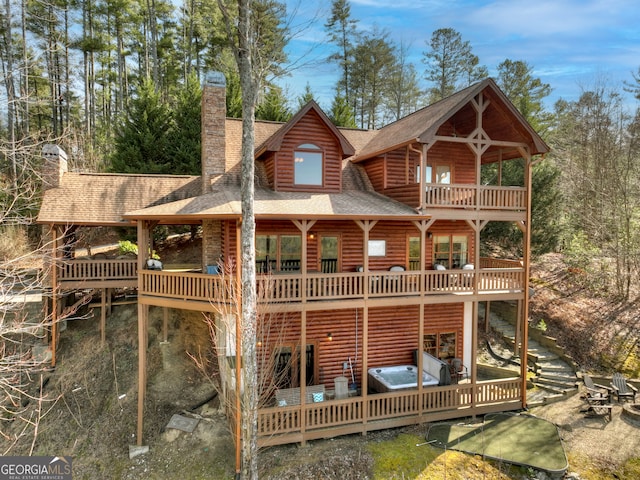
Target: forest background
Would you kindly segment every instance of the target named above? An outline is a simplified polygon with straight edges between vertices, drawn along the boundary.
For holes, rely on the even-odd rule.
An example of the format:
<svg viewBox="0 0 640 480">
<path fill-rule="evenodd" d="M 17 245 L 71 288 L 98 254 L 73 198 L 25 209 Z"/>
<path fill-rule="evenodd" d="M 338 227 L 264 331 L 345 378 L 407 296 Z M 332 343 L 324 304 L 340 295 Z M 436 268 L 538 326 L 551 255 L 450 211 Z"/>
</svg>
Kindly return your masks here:
<svg viewBox="0 0 640 480">
<path fill-rule="evenodd" d="M 149 0 L 55 0 L 51 1 L 5 0 L 0 7 L 0 50 L 2 99 L 0 114 L 0 257 L 7 259 L 38 244 L 38 229 L 31 226 L 39 207 L 41 150 L 44 143 L 58 143 L 69 155 L 69 169 L 76 171 L 142 173 L 200 174 L 200 88 L 207 71 L 223 71 L 227 81 L 227 115 L 234 118 L 241 115 L 240 79 L 217 3 L 213 2 Z M 558 100 L 549 111 L 544 102 L 554 87 L 535 77 L 535 67 L 522 60 L 508 58 L 493 67 L 498 85 L 552 149 L 534 168 L 532 238 L 534 255 L 560 250 L 571 267 L 584 273 L 585 283 L 598 294 L 629 300 L 639 276 L 640 248 L 640 121 L 636 105 L 629 107 L 624 91 L 640 100 L 640 70 L 621 85 L 611 85 L 595 79 L 591 86 L 582 88 L 575 101 Z M 435 29 L 425 41 L 421 66 L 410 63 L 407 45 L 393 43 L 387 31 L 360 29 L 347 0 L 332 0 L 330 17 L 310 20 L 322 24 L 334 53 L 325 60 L 336 66 L 335 95 L 330 105 L 320 105 L 339 127 L 376 129 L 488 76 L 489 70 L 473 52 L 473 46 L 452 28 Z M 315 96 L 310 86 L 297 98 L 291 98 L 282 83 L 304 59 L 288 59 L 285 45 L 310 25 L 296 22 L 295 12 L 275 0 L 254 1 L 252 12 L 254 27 L 262 40 L 259 70 L 262 79 L 256 118 L 283 122 Z M 497 245 L 510 250 L 521 232 L 512 225 L 492 225 L 482 232 Z M 522 184 L 523 165 L 513 161 L 502 175 L 503 184 Z M 483 183 L 496 182 L 497 173 L 485 168 Z"/>
</svg>

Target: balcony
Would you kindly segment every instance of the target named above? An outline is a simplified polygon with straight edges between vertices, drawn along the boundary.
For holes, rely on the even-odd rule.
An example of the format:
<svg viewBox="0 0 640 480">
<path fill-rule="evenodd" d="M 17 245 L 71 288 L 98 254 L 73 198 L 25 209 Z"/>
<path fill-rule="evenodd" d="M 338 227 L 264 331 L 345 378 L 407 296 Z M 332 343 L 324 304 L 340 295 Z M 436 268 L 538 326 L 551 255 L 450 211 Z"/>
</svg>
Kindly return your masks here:
<svg viewBox="0 0 640 480">
<path fill-rule="evenodd" d="M 525 187 L 505 186 L 494 186 L 463 184 L 427 184 L 425 193 L 424 208 L 449 208 L 510 211 L 522 212 L 526 210 L 526 191 Z M 411 184 L 387 188 L 382 193 L 397 200 L 415 207 L 419 207 L 419 183 Z"/>
<path fill-rule="evenodd" d="M 258 302 L 264 304 L 308 303 L 326 301 L 412 297 L 434 295 L 458 295 L 520 293 L 524 287 L 524 270 L 519 263 L 509 263 L 500 267 L 482 268 L 478 270 L 414 271 L 389 272 L 385 271 L 331 273 L 316 273 L 284 272 L 276 274 L 257 276 Z M 153 304 L 151 297 L 162 299 L 174 299 L 187 302 L 191 301 L 223 303 L 231 303 L 233 295 L 230 283 L 235 277 L 194 273 L 145 270 L 141 272 L 140 296 L 150 297 L 148 303 Z"/>
<path fill-rule="evenodd" d="M 524 288 L 524 269 L 520 262 L 500 259 L 482 259 L 479 270 L 380 271 L 328 273 L 315 272 L 306 274 L 296 271 L 257 275 L 258 303 L 294 303 L 362 299 L 371 299 L 441 295 L 456 295 L 518 293 Z M 227 275 L 211 275 L 191 271 L 145 270 L 138 272 L 136 260 L 74 260 L 62 264 L 58 270 L 58 283 L 63 288 L 121 288 L 138 286 L 138 274 L 141 278 L 139 295 L 168 300 L 172 299 L 184 302 L 216 303 L 231 303 L 233 295 L 230 283 L 235 277 Z"/>
</svg>

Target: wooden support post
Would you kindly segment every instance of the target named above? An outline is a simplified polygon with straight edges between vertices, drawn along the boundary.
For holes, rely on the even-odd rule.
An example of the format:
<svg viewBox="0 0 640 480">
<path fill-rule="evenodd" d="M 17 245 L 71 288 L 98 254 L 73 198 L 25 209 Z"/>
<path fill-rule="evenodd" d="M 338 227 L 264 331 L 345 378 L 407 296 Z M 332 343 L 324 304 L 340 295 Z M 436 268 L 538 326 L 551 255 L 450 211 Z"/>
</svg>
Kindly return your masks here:
<svg viewBox="0 0 640 480">
<path fill-rule="evenodd" d="M 236 319 L 236 360 L 235 364 L 236 370 L 235 400 L 236 420 L 235 426 L 236 466 L 236 474 L 242 471 L 242 448 L 243 444 L 242 431 L 241 388 L 242 368 L 241 362 L 242 354 L 242 330 L 241 325 L 243 312 L 242 309 L 243 302 L 242 289 L 242 247 L 241 242 L 242 237 L 241 220 L 236 221 L 236 254 L 237 258 L 236 265 L 236 304 L 238 305 Z"/>
<path fill-rule="evenodd" d="M 475 410 L 477 399 L 475 386 L 477 382 L 477 361 L 478 339 L 478 324 L 477 320 L 478 310 L 478 301 L 474 300 L 472 303 L 472 317 L 471 326 L 472 330 L 471 349 L 471 363 L 470 361 L 471 370 L 470 374 L 471 382 L 474 386 L 471 397 L 471 406 L 473 412 Z"/>
<path fill-rule="evenodd" d="M 521 349 L 523 353 L 521 356 L 521 391 L 522 407 L 526 409 L 527 401 L 527 394 L 526 389 L 527 385 L 528 359 L 528 324 L 529 302 L 529 286 L 530 264 L 531 240 L 531 228 L 532 168 L 533 164 L 532 159 L 528 151 L 523 153 L 523 157 L 526 161 L 525 174 L 525 183 L 527 194 L 527 203 L 523 253 L 524 261 L 524 285 L 523 306 L 521 314 L 522 320 L 522 336 Z"/>
<path fill-rule="evenodd" d="M 137 312 L 138 314 L 138 394 L 137 417 L 137 445 L 142 447 L 143 441 L 143 427 L 144 407 L 146 391 L 147 367 L 147 349 L 148 337 L 147 330 L 149 307 L 138 302 Z M 138 262 L 138 271 L 142 271 L 145 267 L 146 259 L 146 250 L 148 243 L 149 232 L 144 221 L 138 221 L 137 226 L 137 238 L 139 247 Z M 142 292 L 142 275 L 138 275 L 138 291 Z"/>
<path fill-rule="evenodd" d="M 489 333 L 490 319 L 490 307 L 491 303 L 490 301 L 486 301 L 485 303 L 484 320 L 485 333 Z"/>
<path fill-rule="evenodd" d="M 419 333 L 416 363 L 418 368 L 418 373 L 417 377 L 418 381 L 418 397 L 422 400 L 423 388 L 422 376 L 423 368 L 423 356 L 422 352 L 424 351 L 424 314 L 425 310 L 424 297 L 424 289 L 421 295 L 421 300 L 419 306 L 419 318 L 418 333 Z M 420 415 L 424 415 L 424 408 L 427 406 L 420 400 Z"/>
<path fill-rule="evenodd" d="M 519 358 L 527 352 L 522 352 L 521 344 L 522 342 L 522 332 L 521 332 L 523 304 L 522 300 L 518 300 L 517 305 L 516 322 L 514 338 L 514 355 Z"/>
<path fill-rule="evenodd" d="M 143 441 L 143 430 L 144 406 L 146 393 L 147 375 L 147 351 L 148 335 L 147 330 L 149 309 L 147 305 L 138 303 L 138 341 L 139 345 L 138 360 L 138 400 L 137 431 L 137 445 L 142 447 Z"/>
<path fill-rule="evenodd" d="M 362 358 L 361 381 L 361 394 L 363 398 L 363 410 L 362 414 L 363 436 L 366 436 L 367 432 L 368 415 L 369 411 L 368 404 L 368 345 L 369 323 L 369 310 L 366 300 L 363 309 L 363 323 L 362 346 Z"/>
<path fill-rule="evenodd" d="M 306 441 L 304 440 L 304 436 L 306 429 L 306 415 L 304 414 L 306 405 L 306 346 L 307 324 L 306 308 L 303 307 L 301 314 L 301 336 L 300 340 L 301 344 L 300 349 L 300 360 L 299 358 L 300 370 L 299 374 L 300 376 L 300 406 L 301 410 L 300 427 L 301 435 L 303 439 L 301 443 L 302 447 L 306 445 Z M 295 363 L 296 361 L 295 356 L 295 352 L 292 352 L 292 358 Z M 317 351 L 313 353 L 317 355 Z"/>
<path fill-rule="evenodd" d="M 106 338 L 106 314 L 107 316 L 106 307 L 106 288 L 101 288 L 101 311 L 100 326 L 101 344 L 104 345 Z"/>
<path fill-rule="evenodd" d="M 52 226 L 52 237 L 52 279 L 51 284 L 52 298 L 51 321 L 51 350 L 52 354 L 51 361 L 51 366 L 56 367 L 57 341 L 58 328 L 57 327 L 59 319 L 58 284 L 58 230 L 56 226 Z"/>
<path fill-rule="evenodd" d="M 168 344 L 168 325 L 169 311 L 167 307 L 163 307 L 163 339 L 162 343 L 164 344 Z"/>
</svg>

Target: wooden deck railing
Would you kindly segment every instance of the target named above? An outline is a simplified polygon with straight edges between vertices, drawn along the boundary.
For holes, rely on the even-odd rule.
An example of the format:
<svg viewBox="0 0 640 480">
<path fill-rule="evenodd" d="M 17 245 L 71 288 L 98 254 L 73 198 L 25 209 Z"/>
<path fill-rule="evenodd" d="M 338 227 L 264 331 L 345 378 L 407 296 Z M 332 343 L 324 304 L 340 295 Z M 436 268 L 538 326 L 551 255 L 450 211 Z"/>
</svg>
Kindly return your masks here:
<svg viewBox="0 0 640 480">
<path fill-rule="evenodd" d="M 311 273 L 304 277 L 299 273 L 292 273 L 273 275 L 258 275 L 258 302 L 268 303 L 353 299 L 366 297 L 371 298 L 410 296 L 420 295 L 422 289 L 426 295 L 458 294 L 475 292 L 477 275 L 478 293 L 517 292 L 522 290 L 524 283 L 524 270 L 520 268 L 492 268 L 479 270 L 413 271 L 396 272 L 382 271 L 338 273 L 333 274 Z M 141 295 L 153 296 L 186 300 L 229 302 L 231 295 L 229 285 L 230 277 L 222 275 L 209 275 L 197 273 L 144 270 L 140 273 L 141 279 Z"/>
<path fill-rule="evenodd" d="M 454 208 L 515 211 L 523 211 L 526 207 L 526 191 L 525 187 L 507 186 L 493 186 L 469 184 L 440 184 L 428 183 L 426 187 L 424 202 L 427 208 Z M 419 183 L 391 187 L 384 189 L 382 193 L 398 201 L 419 207 Z"/>
<path fill-rule="evenodd" d="M 213 301 L 227 303 L 232 295 L 230 285 L 231 277 L 198 273 L 143 270 L 140 275 L 141 279 L 141 290 L 138 294 L 145 294 L 160 297 L 185 300 L 200 301 Z"/>
<path fill-rule="evenodd" d="M 368 297 L 373 298 L 426 295 L 458 294 L 475 292 L 484 293 L 521 291 L 524 284 L 524 270 L 520 262 L 508 260 L 482 259 L 480 270 L 379 271 L 330 273 L 310 273 L 304 276 L 299 272 L 288 272 L 271 275 L 257 275 L 258 302 L 291 302 L 351 299 Z M 183 300 L 229 302 L 232 296 L 229 283 L 231 277 L 223 275 L 212 275 L 190 272 L 145 270 L 138 272 L 136 260 L 77 260 L 60 265 L 59 282 L 79 285 L 101 282 L 135 282 L 139 273 L 141 278 L 141 294 Z"/>
<path fill-rule="evenodd" d="M 119 259 L 110 260 L 101 259 L 97 260 L 74 260 L 63 263 L 59 266 L 58 275 L 59 282 L 71 281 L 75 282 L 80 281 L 102 281 L 133 280 L 137 279 L 137 259 Z"/>
<path fill-rule="evenodd" d="M 480 260 L 480 269 L 495 268 L 522 268 L 524 263 L 520 260 L 499 259 L 495 258 L 483 257 Z"/>
<path fill-rule="evenodd" d="M 506 187 L 477 185 L 455 184 L 444 185 L 442 184 L 428 184 L 425 198 L 427 207 L 451 207 L 472 208 L 506 210 L 515 210 L 519 211 L 525 209 L 526 191 L 525 187 Z M 478 191 L 478 197 L 475 196 Z"/>
<path fill-rule="evenodd" d="M 405 425 L 422 422 L 465 416 L 499 410 L 501 405 L 509 405 L 511 409 L 516 408 L 521 398 L 521 379 L 512 378 L 473 384 L 461 384 L 448 386 L 423 388 L 421 395 L 415 390 L 378 394 L 293 406 L 260 408 L 258 412 L 258 442 L 262 445 L 283 444 L 302 441 L 306 439 L 321 438 Z"/>
</svg>

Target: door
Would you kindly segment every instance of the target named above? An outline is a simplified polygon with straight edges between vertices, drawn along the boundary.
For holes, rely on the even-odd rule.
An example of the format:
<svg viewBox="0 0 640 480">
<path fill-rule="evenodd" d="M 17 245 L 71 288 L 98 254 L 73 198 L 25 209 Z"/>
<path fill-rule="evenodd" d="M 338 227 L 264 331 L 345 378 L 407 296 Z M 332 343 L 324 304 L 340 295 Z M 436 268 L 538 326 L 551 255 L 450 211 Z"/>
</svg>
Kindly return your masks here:
<svg viewBox="0 0 640 480">
<path fill-rule="evenodd" d="M 274 354 L 273 383 L 278 388 L 291 388 L 300 386 L 300 375 L 301 363 L 300 346 L 283 345 L 274 349 Z M 316 384 L 316 344 L 307 344 L 304 359 L 304 363 L 306 370 L 306 385 L 312 385 Z"/>
<path fill-rule="evenodd" d="M 340 271 L 339 259 L 340 257 L 340 236 L 336 235 L 324 235 L 320 237 L 320 247 L 319 251 L 320 259 L 320 271 L 323 273 L 335 273 Z"/>
</svg>

